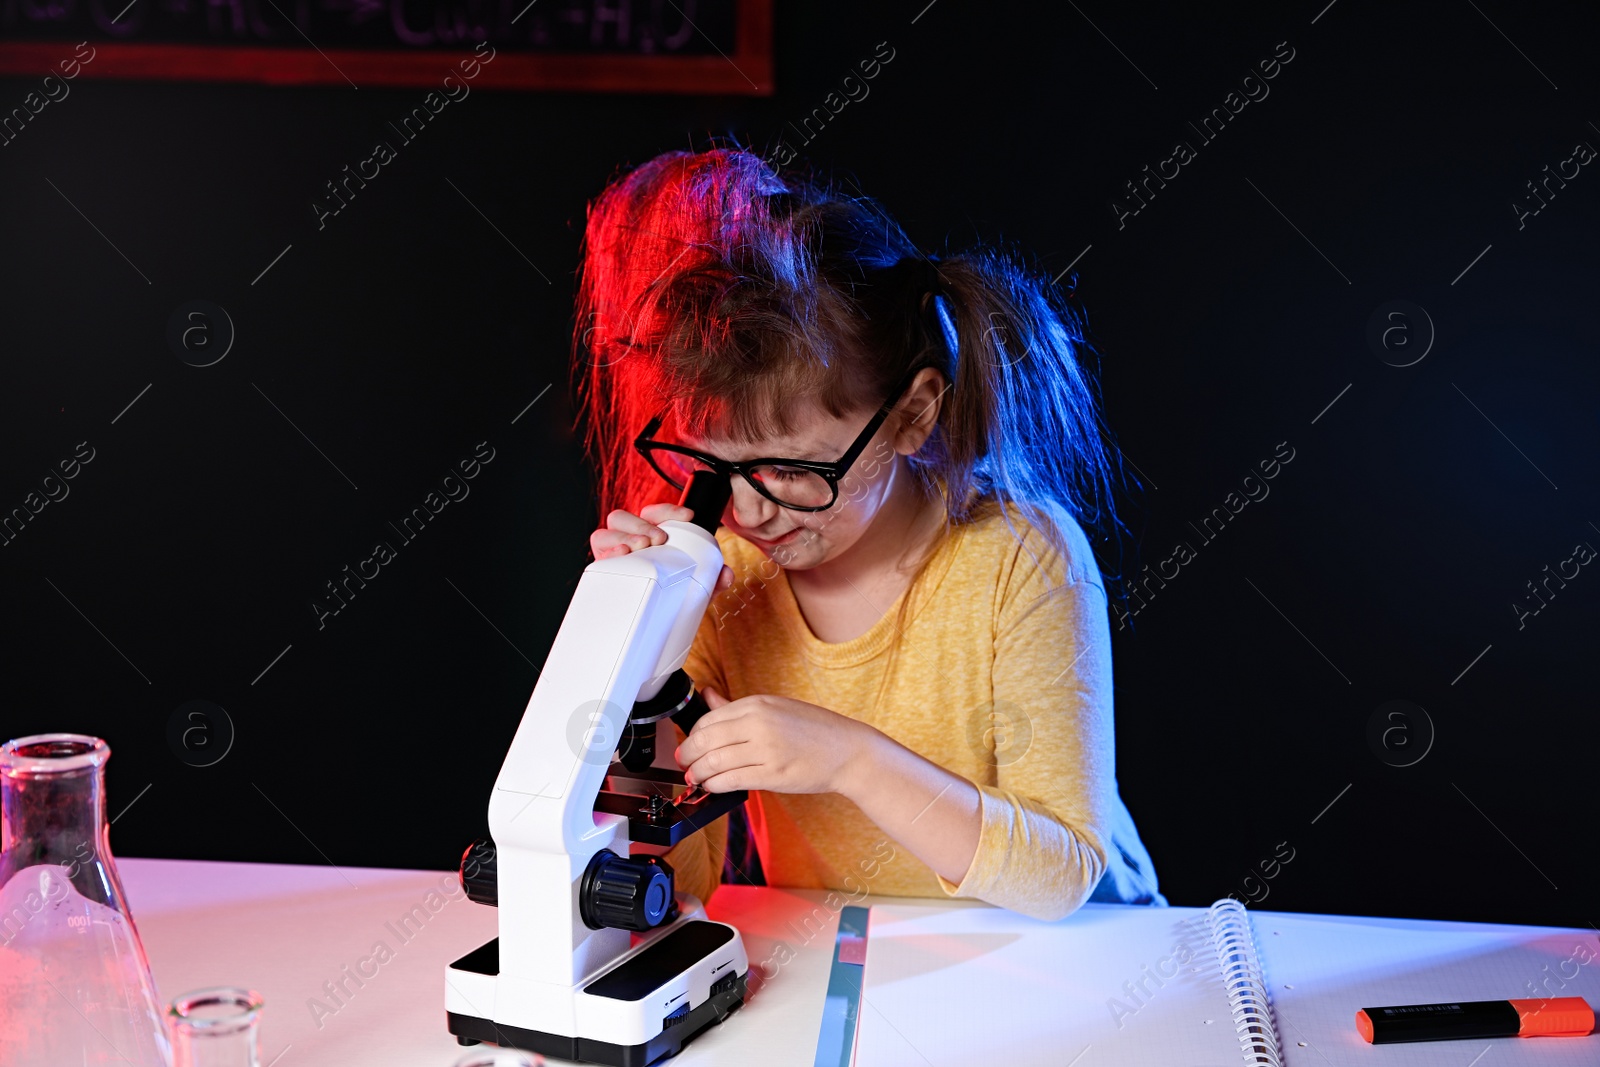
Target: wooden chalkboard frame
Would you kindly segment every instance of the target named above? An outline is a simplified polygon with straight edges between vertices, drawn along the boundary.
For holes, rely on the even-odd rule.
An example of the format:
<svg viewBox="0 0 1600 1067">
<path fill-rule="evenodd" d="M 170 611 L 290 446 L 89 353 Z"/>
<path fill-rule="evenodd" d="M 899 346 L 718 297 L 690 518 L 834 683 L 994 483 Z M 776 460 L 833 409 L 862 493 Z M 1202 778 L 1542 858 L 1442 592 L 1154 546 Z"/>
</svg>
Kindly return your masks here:
<svg viewBox="0 0 1600 1067">
<path fill-rule="evenodd" d="M 146 44 L 95 39 L 89 42 L 95 51 L 94 60 L 81 66 L 82 75 L 102 78 L 242 82 L 277 85 L 436 86 L 460 60 L 474 58 L 472 51 L 336 50 L 183 44 Z M 772 0 L 736 0 L 735 49 L 728 55 L 591 55 L 522 53 L 501 49 L 476 87 L 494 89 L 643 93 L 726 94 L 768 96 L 774 92 Z M 14 40 L 0 44 L 0 75 L 31 76 L 49 74 L 62 57 L 71 55 L 77 42 Z"/>
</svg>

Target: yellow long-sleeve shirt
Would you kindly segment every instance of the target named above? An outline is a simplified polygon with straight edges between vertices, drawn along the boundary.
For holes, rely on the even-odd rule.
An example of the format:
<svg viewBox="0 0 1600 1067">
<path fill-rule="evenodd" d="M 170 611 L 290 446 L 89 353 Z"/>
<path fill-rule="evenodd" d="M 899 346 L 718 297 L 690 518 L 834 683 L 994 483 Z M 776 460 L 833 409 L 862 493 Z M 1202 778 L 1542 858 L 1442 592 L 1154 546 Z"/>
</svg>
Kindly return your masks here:
<svg viewBox="0 0 1600 1067">
<path fill-rule="evenodd" d="M 1149 856 L 1117 791 L 1114 770 L 1112 675 L 1107 600 L 1097 565 L 1081 528 L 1066 515 L 1058 517 L 1070 550 L 1063 556 L 1013 506 L 956 527 L 905 595 L 903 631 L 898 600 L 866 633 L 845 642 L 824 642 L 810 632 L 782 569 L 751 544 L 724 529 L 717 536 L 735 583 L 712 600 L 685 667 L 698 686 L 711 685 L 729 698 L 768 693 L 804 700 L 862 721 L 980 788 L 982 827 L 973 864 L 960 884 L 950 883 L 891 840 L 850 801 L 837 794 L 752 793 L 746 810 L 768 885 L 925 897 L 967 896 L 1044 920 L 1067 915 L 1088 899 L 1163 904 Z M 724 819 L 667 853 L 682 888 L 707 900 L 720 879 L 727 836 Z"/>
</svg>

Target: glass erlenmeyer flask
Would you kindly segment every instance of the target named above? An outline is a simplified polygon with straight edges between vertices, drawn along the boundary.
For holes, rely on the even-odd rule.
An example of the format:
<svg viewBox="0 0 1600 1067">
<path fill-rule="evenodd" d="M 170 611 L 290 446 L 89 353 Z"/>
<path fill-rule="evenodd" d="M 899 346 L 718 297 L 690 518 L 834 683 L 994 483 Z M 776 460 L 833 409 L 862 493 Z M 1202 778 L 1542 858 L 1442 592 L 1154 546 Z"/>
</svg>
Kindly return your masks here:
<svg viewBox="0 0 1600 1067">
<path fill-rule="evenodd" d="M 0 1063 L 10 1067 L 61 1067 L 118 1063 L 149 1067 L 170 1067 L 169 1040 L 147 959 L 129 911 L 111 852 L 105 812 L 104 765 L 111 752 L 103 739 L 74 734 L 43 734 L 12 740 L 0 747 Z"/>
</svg>

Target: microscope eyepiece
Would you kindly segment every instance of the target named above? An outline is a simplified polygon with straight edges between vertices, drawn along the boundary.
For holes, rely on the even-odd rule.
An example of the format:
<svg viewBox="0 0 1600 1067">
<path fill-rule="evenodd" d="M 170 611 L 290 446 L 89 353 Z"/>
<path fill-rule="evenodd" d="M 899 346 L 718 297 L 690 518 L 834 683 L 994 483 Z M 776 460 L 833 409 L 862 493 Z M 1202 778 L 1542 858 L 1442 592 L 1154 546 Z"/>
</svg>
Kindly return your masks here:
<svg viewBox="0 0 1600 1067">
<path fill-rule="evenodd" d="M 692 522 L 714 536 L 732 493 L 731 476 L 717 471 L 702 470 L 695 473 L 684 490 L 679 505 L 690 508 L 694 513 Z"/>
</svg>

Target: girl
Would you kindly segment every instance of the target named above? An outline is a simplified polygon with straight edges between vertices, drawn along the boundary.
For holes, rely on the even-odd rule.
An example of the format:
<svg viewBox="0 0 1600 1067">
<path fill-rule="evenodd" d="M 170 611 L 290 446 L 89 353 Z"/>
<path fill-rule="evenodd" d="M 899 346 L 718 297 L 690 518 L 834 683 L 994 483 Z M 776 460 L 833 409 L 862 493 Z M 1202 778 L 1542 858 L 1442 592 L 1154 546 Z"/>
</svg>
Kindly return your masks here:
<svg viewBox="0 0 1600 1067">
<path fill-rule="evenodd" d="M 689 515 L 670 501 L 695 470 L 715 469 L 733 480 L 718 539 L 727 564 L 685 667 L 711 708 L 675 752 L 689 782 L 711 792 L 749 789 L 748 819 L 767 884 L 922 897 L 966 896 L 1051 921 L 1090 901 L 1166 904 L 1114 778 L 1112 676 L 1106 591 L 1082 523 L 1114 536 L 1112 450 L 1102 439 L 1094 385 L 1078 363 L 1081 331 L 1053 290 L 995 251 L 930 260 L 871 202 L 779 174 L 753 154 L 724 149 L 664 154 L 612 183 L 591 207 L 584 242 L 573 361 L 606 525 L 590 537 L 597 560 L 664 541 L 658 522 Z M 725 821 L 669 851 L 681 888 L 708 900 L 724 868 Z"/>
</svg>

